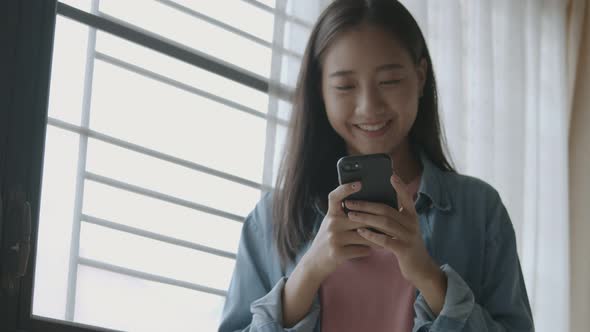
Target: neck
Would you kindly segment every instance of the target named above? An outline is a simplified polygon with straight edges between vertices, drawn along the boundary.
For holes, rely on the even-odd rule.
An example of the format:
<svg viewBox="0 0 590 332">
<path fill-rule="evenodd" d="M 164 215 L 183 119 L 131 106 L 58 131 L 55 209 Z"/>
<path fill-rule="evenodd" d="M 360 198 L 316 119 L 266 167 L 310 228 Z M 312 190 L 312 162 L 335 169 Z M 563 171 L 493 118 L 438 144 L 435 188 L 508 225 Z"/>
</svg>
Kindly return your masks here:
<svg viewBox="0 0 590 332">
<path fill-rule="evenodd" d="M 398 176 L 406 183 L 408 183 L 415 179 L 422 171 L 422 166 L 418 156 L 414 154 L 410 147 L 408 140 L 398 146 L 394 151 L 389 154 L 392 160 L 393 164 L 393 169 L 397 176 Z"/>
</svg>

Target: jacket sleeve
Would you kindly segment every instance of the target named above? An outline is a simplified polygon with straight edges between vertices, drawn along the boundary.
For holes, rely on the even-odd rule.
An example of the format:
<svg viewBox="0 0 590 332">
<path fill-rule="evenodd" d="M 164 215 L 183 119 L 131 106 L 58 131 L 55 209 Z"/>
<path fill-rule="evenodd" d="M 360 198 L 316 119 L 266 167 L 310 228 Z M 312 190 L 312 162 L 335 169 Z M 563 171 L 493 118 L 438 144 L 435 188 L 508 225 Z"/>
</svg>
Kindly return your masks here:
<svg viewBox="0 0 590 332">
<path fill-rule="evenodd" d="M 218 332 L 238 331 L 253 332 L 286 332 L 312 331 L 317 321 L 320 309 L 319 303 L 315 302 L 307 316 L 293 327 L 287 329 L 282 326 L 283 317 L 282 304 L 282 294 L 287 278 L 283 277 L 272 285 L 267 265 L 274 252 L 270 252 L 271 237 L 261 230 L 255 219 L 256 213 L 248 215 L 243 227 L 234 270 L 224 306 Z"/>
<path fill-rule="evenodd" d="M 484 276 L 481 296 L 477 300 L 468 285 L 459 274 L 446 264 L 440 267 L 447 277 L 447 291 L 442 311 L 438 317 L 434 315 L 422 295 L 418 295 L 415 304 L 416 317 L 413 331 L 417 332 L 486 331 L 527 332 L 534 331 L 534 325 L 517 251 L 514 229 L 507 212 L 496 192 L 495 203 L 491 211 L 490 230 L 487 237 L 484 259 Z"/>
</svg>

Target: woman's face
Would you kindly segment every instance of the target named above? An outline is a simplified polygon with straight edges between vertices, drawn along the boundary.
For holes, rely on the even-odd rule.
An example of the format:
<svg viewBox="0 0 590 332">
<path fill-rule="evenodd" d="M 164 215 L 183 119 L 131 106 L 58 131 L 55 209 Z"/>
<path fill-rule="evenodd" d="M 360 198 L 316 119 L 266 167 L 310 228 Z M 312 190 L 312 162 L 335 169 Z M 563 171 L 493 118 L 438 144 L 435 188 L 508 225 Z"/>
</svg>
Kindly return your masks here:
<svg viewBox="0 0 590 332">
<path fill-rule="evenodd" d="M 408 143 L 407 137 L 416 117 L 419 98 L 425 81 L 427 66 L 426 61 L 422 60 L 419 65 L 415 65 L 409 53 L 393 35 L 382 28 L 365 23 L 341 34 L 330 45 L 322 57 L 322 94 L 329 122 L 346 143 L 349 154 L 360 154 L 381 153 L 394 154 L 400 145 Z"/>
</svg>

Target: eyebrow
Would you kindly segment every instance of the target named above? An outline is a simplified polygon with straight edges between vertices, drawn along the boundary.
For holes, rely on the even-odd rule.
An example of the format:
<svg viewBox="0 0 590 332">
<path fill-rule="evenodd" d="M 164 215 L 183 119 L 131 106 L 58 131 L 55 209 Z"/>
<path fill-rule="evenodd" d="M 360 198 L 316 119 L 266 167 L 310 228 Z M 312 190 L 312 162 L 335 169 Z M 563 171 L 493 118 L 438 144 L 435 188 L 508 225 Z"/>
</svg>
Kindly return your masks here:
<svg viewBox="0 0 590 332">
<path fill-rule="evenodd" d="M 378 66 L 375 71 L 377 72 L 387 70 L 403 69 L 405 67 L 400 64 L 394 63 L 388 63 L 390 64 L 386 64 Z M 341 70 L 332 73 L 328 76 L 331 78 L 331 77 L 344 76 L 349 75 L 354 73 L 354 71 L 352 70 Z"/>
</svg>

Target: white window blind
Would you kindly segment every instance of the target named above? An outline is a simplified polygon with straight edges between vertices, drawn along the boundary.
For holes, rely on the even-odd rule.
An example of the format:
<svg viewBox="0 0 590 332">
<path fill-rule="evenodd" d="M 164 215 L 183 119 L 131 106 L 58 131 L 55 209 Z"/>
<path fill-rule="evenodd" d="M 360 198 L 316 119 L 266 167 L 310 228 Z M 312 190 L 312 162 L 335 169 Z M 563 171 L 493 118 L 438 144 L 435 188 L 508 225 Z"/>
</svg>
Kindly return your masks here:
<svg viewBox="0 0 590 332">
<path fill-rule="evenodd" d="M 126 331 L 216 331 L 233 266 L 243 220 L 264 192 L 272 189 L 286 130 L 291 84 L 284 79 L 298 67 L 302 51 L 283 45 L 285 30 L 309 32 L 310 24 L 290 16 L 284 0 L 167 1 L 69 0 L 58 3 L 47 126 L 33 302 L 33 316 Z"/>
</svg>

